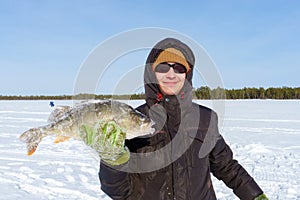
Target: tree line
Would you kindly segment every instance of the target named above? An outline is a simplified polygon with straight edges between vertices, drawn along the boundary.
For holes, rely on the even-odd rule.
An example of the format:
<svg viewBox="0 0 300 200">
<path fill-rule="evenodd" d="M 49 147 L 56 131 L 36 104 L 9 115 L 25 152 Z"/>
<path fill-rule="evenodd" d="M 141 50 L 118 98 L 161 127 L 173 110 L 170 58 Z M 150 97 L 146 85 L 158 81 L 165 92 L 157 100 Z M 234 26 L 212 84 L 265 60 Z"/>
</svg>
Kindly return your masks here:
<svg viewBox="0 0 300 200">
<path fill-rule="evenodd" d="M 194 91 L 194 97 L 197 99 L 300 99 L 300 87 L 295 88 L 287 87 L 278 87 L 280 88 L 271 87 L 266 89 L 262 87 L 258 88 L 251 87 L 253 88 L 246 87 L 239 89 L 228 89 L 220 88 L 220 87 L 213 89 L 208 88 L 210 87 L 200 87 Z"/>
<path fill-rule="evenodd" d="M 246 87 L 239 89 L 225 89 L 220 87 L 212 89 L 206 86 L 201 87 L 193 90 L 193 98 L 196 99 L 300 99 L 300 87 L 294 87 L 296 88 L 288 87 L 277 87 L 279 88 L 271 87 L 266 89 L 262 87 L 257 88 L 251 87 L 253 88 Z M 0 100 L 65 100 L 102 99 L 125 99 L 125 100 L 129 99 L 133 100 L 138 99 L 145 99 L 145 93 L 141 93 L 139 94 L 110 95 L 85 94 L 69 95 L 59 95 L 55 96 L 47 95 L 37 95 L 23 96 L 19 95 L 19 96 L 15 95 L 7 96 L 0 95 Z"/>
<path fill-rule="evenodd" d="M 29 95 L 25 96 L 19 95 L 0 95 L 0 100 L 76 100 L 95 99 L 125 99 L 123 100 L 129 99 L 133 99 L 131 100 L 138 99 L 144 99 L 145 97 L 146 96 L 142 93 L 140 94 L 134 94 L 114 95 L 107 95 L 87 94 L 67 95 Z"/>
</svg>

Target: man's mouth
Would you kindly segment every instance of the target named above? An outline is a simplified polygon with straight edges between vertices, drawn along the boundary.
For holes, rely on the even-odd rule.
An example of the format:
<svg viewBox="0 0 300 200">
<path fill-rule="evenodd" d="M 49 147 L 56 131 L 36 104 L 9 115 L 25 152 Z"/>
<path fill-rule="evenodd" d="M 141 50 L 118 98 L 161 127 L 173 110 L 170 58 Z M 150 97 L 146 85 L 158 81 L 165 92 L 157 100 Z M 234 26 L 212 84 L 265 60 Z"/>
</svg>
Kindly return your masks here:
<svg viewBox="0 0 300 200">
<path fill-rule="evenodd" d="M 164 85 L 171 86 L 176 85 L 178 83 L 176 82 L 164 82 Z"/>
</svg>

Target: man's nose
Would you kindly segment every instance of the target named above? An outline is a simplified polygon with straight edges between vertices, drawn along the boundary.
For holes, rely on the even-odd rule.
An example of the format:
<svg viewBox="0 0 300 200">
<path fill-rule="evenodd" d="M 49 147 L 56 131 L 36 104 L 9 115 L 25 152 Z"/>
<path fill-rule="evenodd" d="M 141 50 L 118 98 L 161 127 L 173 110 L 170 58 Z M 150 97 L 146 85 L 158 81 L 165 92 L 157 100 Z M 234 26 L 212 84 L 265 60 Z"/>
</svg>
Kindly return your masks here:
<svg viewBox="0 0 300 200">
<path fill-rule="evenodd" d="M 175 73 L 173 68 L 171 66 L 169 70 L 166 75 L 166 76 L 170 78 L 174 78 L 175 77 Z"/>
</svg>

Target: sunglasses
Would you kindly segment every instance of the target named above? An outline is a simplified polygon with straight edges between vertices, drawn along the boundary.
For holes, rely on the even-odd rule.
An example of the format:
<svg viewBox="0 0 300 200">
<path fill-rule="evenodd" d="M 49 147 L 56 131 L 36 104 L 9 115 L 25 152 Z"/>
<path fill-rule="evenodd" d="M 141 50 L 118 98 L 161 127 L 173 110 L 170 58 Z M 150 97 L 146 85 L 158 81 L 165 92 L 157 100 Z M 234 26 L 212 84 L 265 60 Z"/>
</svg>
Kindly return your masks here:
<svg viewBox="0 0 300 200">
<path fill-rule="evenodd" d="M 171 69 L 169 68 L 173 68 L 174 72 L 179 74 L 184 73 L 188 72 L 187 71 L 186 67 L 183 65 L 178 63 L 170 64 L 166 62 L 162 63 L 161 63 L 156 66 L 154 70 L 156 72 L 162 73 L 166 73 Z"/>
</svg>

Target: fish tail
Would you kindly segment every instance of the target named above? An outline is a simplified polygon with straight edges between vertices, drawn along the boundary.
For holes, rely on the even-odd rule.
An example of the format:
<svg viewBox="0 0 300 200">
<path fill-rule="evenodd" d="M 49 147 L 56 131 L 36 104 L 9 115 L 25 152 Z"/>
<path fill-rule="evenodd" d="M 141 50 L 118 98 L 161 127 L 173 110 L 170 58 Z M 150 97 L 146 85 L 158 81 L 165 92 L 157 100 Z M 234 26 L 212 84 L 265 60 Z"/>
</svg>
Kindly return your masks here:
<svg viewBox="0 0 300 200">
<path fill-rule="evenodd" d="M 27 144 L 27 155 L 30 156 L 36 151 L 37 147 L 41 141 L 43 136 L 41 129 L 37 128 L 34 128 L 27 131 L 20 135 L 19 139 Z"/>
</svg>

